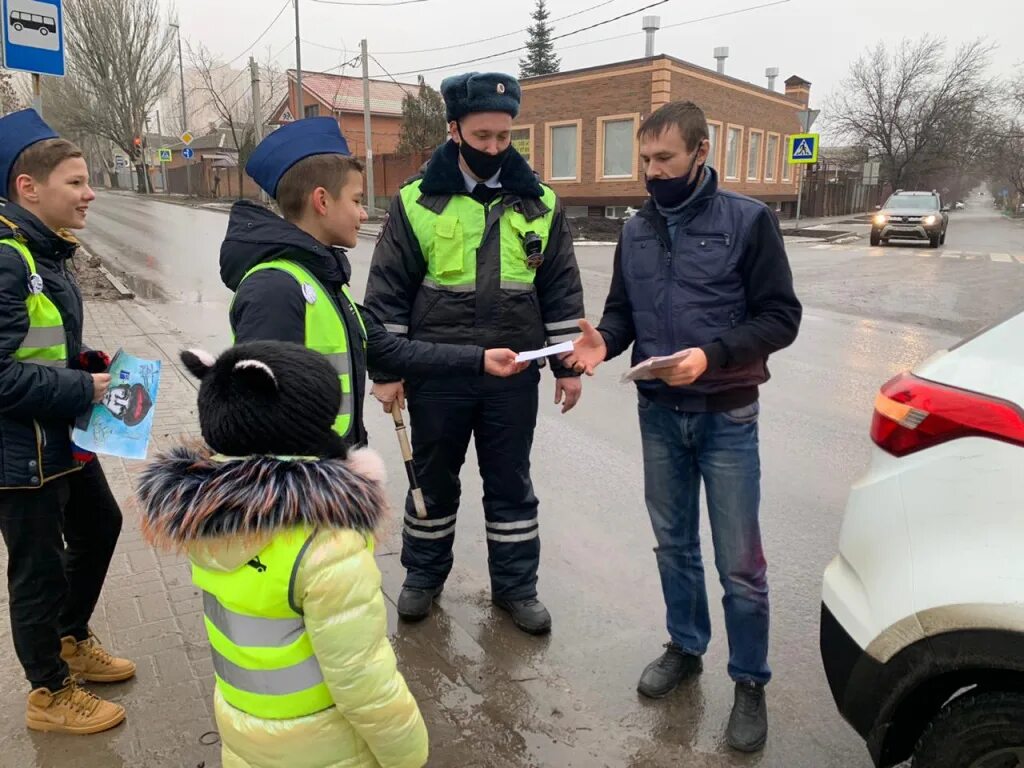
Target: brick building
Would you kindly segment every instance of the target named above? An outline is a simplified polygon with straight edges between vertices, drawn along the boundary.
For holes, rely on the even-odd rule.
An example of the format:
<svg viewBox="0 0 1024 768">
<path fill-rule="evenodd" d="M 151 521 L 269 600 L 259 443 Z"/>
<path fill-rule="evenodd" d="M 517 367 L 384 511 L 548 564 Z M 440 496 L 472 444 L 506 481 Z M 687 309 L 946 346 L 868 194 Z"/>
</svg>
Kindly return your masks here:
<svg viewBox="0 0 1024 768">
<path fill-rule="evenodd" d="M 808 106 L 811 83 L 795 76 L 788 79 L 783 94 L 665 55 L 524 79 L 522 110 L 514 125 L 513 143 L 570 209 L 570 214 L 608 215 L 621 216 L 626 206 L 639 206 L 647 197 L 635 134 L 642 119 L 670 100 L 689 99 L 701 106 L 707 114 L 712 147 L 709 163 L 718 170 L 723 187 L 763 200 L 786 214 L 796 205 L 797 183 L 793 167 L 784 162 L 787 137 L 801 130 L 797 112 Z"/>
<path fill-rule="evenodd" d="M 272 113 L 269 124 L 278 125 L 293 121 L 297 117 L 336 116 L 354 157 L 364 158 L 366 154 L 363 108 L 362 78 L 302 71 L 302 110 L 297 109 L 298 99 L 295 70 L 287 70 L 288 95 Z M 371 132 L 374 155 L 393 154 L 397 148 L 400 136 L 403 98 L 408 93 L 415 95 L 420 87 L 416 84 L 401 84 L 389 81 L 370 80 Z"/>
</svg>

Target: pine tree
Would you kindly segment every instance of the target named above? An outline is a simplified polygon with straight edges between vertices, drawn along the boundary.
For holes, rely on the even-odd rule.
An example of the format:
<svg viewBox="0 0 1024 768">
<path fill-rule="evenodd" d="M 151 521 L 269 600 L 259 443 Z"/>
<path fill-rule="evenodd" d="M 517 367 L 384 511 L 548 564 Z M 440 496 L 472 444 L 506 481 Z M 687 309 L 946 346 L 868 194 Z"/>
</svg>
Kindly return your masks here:
<svg viewBox="0 0 1024 768">
<path fill-rule="evenodd" d="M 520 60 L 520 78 L 556 73 L 560 70 L 560 58 L 555 55 L 553 43 L 551 39 L 553 28 L 548 22 L 550 16 L 545 0 L 537 0 L 537 4 L 532 16 L 535 23 L 528 28 L 529 38 L 526 44 L 527 48 L 527 55 Z"/>
<path fill-rule="evenodd" d="M 408 93 L 404 96 L 402 108 L 403 118 L 399 145 L 397 149 L 399 154 L 408 155 L 434 149 L 444 142 L 447 128 L 445 105 L 440 93 L 427 84 L 421 75 L 419 81 L 419 90 L 417 94 Z"/>
</svg>

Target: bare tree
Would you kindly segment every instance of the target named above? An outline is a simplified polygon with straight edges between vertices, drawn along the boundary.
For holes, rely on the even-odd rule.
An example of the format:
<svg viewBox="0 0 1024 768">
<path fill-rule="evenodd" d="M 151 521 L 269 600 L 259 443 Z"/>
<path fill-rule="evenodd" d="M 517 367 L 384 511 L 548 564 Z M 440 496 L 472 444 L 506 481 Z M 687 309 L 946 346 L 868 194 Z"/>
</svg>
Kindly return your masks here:
<svg viewBox="0 0 1024 768">
<path fill-rule="evenodd" d="M 978 151 L 982 144 L 977 139 L 986 121 L 981 117 L 989 107 L 995 86 L 987 73 L 990 54 L 994 46 L 981 39 L 963 44 L 948 60 L 945 55 L 945 40 L 925 35 L 917 41 L 905 41 L 893 52 L 882 42 L 852 64 L 848 77 L 829 99 L 826 108 L 826 125 L 837 137 L 864 147 L 882 162 L 883 177 L 895 187 L 930 183 L 939 177 L 961 174 L 978 161 Z"/>
<path fill-rule="evenodd" d="M 109 141 L 135 162 L 141 191 L 148 191 L 148 179 L 144 171 L 143 149 L 135 145 L 134 138 L 142 135 L 146 116 L 168 86 L 173 61 L 171 55 L 174 36 L 158 0 L 65 0 L 66 20 L 67 76 L 60 79 L 45 78 L 43 96 L 47 118 L 60 133 L 71 136 L 90 136 Z M 103 161 L 112 170 L 109 157 Z"/>
<path fill-rule="evenodd" d="M 1024 202 L 1024 117 L 1024 66 L 1007 85 L 1001 120 L 995 123 L 990 136 L 990 152 L 987 165 L 993 184 L 993 189 L 1001 195 L 1001 191 L 1012 189 L 1015 194 L 1002 200 L 1003 204 L 1011 208 L 1015 208 Z"/>
<path fill-rule="evenodd" d="M 205 106 L 211 107 L 230 136 L 232 146 L 237 152 L 238 193 L 241 198 L 244 179 L 244 166 L 256 145 L 256 126 L 265 127 L 272 111 L 278 106 L 285 89 L 285 79 L 283 73 L 272 63 L 269 50 L 264 64 L 260 66 L 260 105 L 253 105 L 251 87 L 237 87 L 238 83 L 250 84 L 251 78 L 248 69 L 236 71 L 226 65 L 218 63 L 210 51 L 200 44 L 197 48 L 188 47 L 188 53 L 192 66 L 199 76 L 200 83 L 196 94 Z"/>
</svg>

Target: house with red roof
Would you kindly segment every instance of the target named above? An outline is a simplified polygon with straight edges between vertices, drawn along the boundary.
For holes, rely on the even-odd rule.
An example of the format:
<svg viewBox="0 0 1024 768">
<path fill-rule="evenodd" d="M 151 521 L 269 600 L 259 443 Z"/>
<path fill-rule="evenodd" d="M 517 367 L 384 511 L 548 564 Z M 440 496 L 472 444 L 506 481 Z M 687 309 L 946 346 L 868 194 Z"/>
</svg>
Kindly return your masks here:
<svg viewBox="0 0 1024 768">
<path fill-rule="evenodd" d="M 362 158 L 367 155 L 363 117 L 363 94 L 361 77 L 302 71 L 301 111 L 296 85 L 296 71 L 287 70 L 288 95 L 271 115 L 270 125 L 281 125 L 301 117 L 335 116 L 354 156 Z M 403 98 L 408 93 L 416 96 L 419 88 L 418 84 L 378 80 L 370 80 L 370 99 L 372 146 L 374 155 L 392 154 L 396 151 L 400 138 Z"/>
</svg>

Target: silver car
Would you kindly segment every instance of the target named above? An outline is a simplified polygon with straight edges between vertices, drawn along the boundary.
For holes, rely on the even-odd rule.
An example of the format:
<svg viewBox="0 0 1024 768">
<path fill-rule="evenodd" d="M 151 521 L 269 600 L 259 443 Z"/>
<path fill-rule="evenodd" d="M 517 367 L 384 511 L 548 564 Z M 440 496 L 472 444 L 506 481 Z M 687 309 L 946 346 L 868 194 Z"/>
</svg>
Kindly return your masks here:
<svg viewBox="0 0 1024 768">
<path fill-rule="evenodd" d="M 899 190 L 892 195 L 873 217 L 870 241 L 872 246 L 884 245 L 891 239 L 927 240 L 931 248 L 936 248 L 945 242 L 948 220 L 949 206 L 943 206 L 938 192 L 905 191 Z"/>
</svg>

